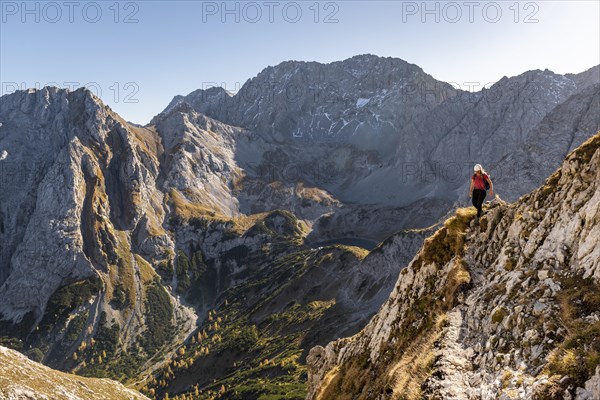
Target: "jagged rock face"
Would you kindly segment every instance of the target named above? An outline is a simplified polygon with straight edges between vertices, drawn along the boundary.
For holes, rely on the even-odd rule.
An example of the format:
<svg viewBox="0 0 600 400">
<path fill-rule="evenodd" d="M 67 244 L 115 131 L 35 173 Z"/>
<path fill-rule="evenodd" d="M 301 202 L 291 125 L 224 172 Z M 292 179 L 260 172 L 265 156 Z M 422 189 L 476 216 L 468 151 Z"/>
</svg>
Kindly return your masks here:
<svg viewBox="0 0 600 400">
<path fill-rule="evenodd" d="M 104 327 L 113 326 L 118 330 L 118 338 L 125 348 L 136 341 L 136 335 L 145 329 L 146 310 L 145 305 L 146 292 L 156 274 L 150 265 L 167 258 L 173 243 L 162 227 L 165 214 L 163 195 L 155 186 L 159 171 L 160 143 L 153 129 L 130 126 L 86 90 L 69 91 L 46 88 L 41 90 L 19 92 L 2 98 L 0 146 L 10 154 L 1 163 L 4 169 L 1 194 L 2 200 L 2 280 L 0 288 L 0 319 L 18 324 L 17 335 L 29 338 L 31 344 L 40 345 L 47 342 L 47 362 L 63 368 L 79 342 L 86 342 Z M 172 316 L 184 331 L 194 327 L 195 316 L 177 305 Z M 79 316 L 77 332 L 65 333 L 74 316 Z"/>
<path fill-rule="evenodd" d="M 547 180 L 544 186 L 510 205 L 498 201 L 490 207 L 478 226 L 464 215 L 456 217 L 430 239 L 399 277 L 394 290 L 379 312 L 358 335 L 312 349 L 309 358 L 309 399 L 346 398 L 417 398 L 496 399 L 567 398 L 590 399 L 598 396 L 598 315 L 600 304 L 597 294 L 600 287 L 600 264 L 598 220 L 600 216 L 600 132 L 568 156 L 561 168 Z M 462 218 L 465 236 L 449 234 Z M 451 245 L 444 250 L 443 243 Z"/>
<path fill-rule="evenodd" d="M 455 90 L 448 84 L 437 81 L 415 66 L 401 60 L 364 55 L 329 64 L 288 62 L 267 68 L 248 82 L 234 95 L 221 88 L 198 90 L 186 96 L 177 96 L 153 124 L 178 105 L 185 104 L 197 111 L 232 125 L 248 129 L 259 145 L 248 151 L 248 143 L 237 147 L 236 158 L 252 162 L 239 164 L 246 174 L 237 197 L 243 212 L 267 211 L 281 204 L 304 218 L 315 220 L 321 215 L 342 221 L 329 225 L 341 227 L 339 231 L 323 230 L 322 239 L 343 236 L 346 231 L 342 219 L 369 208 L 373 215 L 361 221 L 360 226 L 380 227 L 360 234 L 379 241 L 399 229 L 415 227 L 406 224 L 404 215 L 420 215 L 421 227 L 431 225 L 458 203 L 466 203 L 469 178 L 474 163 L 483 163 L 497 183 L 496 189 L 504 198 L 512 201 L 538 186 L 549 172 L 558 167 L 567 152 L 595 133 L 600 125 L 600 113 L 595 105 L 596 92 L 590 87 L 600 83 L 599 66 L 579 74 L 559 75 L 547 70 L 530 71 L 512 78 L 504 78 L 488 89 L 473 93 Z M 299 198 L 294 189 L 298 182 L 325 192 L 320 198 L 331 197 L 324 207 L 312 203 L 309 207 L 300 207 L 307 198 Z M 549 142 L 544 134 L 550 121 L 563 120 L 567 121 L 560 133 L 575 138 L 570 148 L 562 142 Z M 539 171 L 527 171 L 535 161 L 527 152 L 532 148 L 541 148 L 552 156 L 544 158 Z M 392 230 L 386 228 L 386 222 L 395 226 Z M 587 121 L 576 126 L 579 120 Z"/>
<path fill-rule="evenodd" d="M 229 124 L 254 130 L 261 135 L 287 141 L 299 138 L 348 141 L 363 149 L 377 149 L 381 152 L 390 151 L 389 145 L 396 143 L 396 130 L 416 115 L 431 109 L 445 98 L 455 93 L 451 85 L 436 80 L 426 74 L 417 66 L 396 58 L 385 58 L 369 55 L 361 55 L 339 62 L 329 64 L 289 61 L 267 68 L 245 84 L 235 96 L 228 95 L 222 88 L 195 91 L 184 97 L 176 97 L 165 111 L 179 103 L 186 102 L 199 111 Z M 426 89 L 435 94 L 427 96 L 420 96 Z"/>
<path fill-rule="evenodd" d="M 469 178 L 475 163 L 483 164 L 496 182 L 496 188 L 503 197 L 512 201 L 537 187 L 548 173 L 559 166 L 568 150 L 559 142 L 555 143 L 542 135 L 534 133 L 547 115 L 575 94 L 580 98 L 570 101 L 572 114 L 564 115 L 561 110 L 557 110 L 557 118 L 566 118 L 567 124 L 586 118 L 590 124 L 581 124 L 580 130 L 566 129 L 560 133 L 572 136 L 577 132 L 578 139 L 587 139 L 600 128 L 600 117 L 597 106 L 589 109 L 573 107 L 575 102 L 595 104 L 596 91 L 565 76 L 539 70 L 527 72 L 512 78 L 504 78 L 486 90 L 470 94 L 462 93 L 445 101 L 428 113 L 415 118 L 400 130 L 400 135 L 408 139 L 398 148 L 394 162 L 382 172 L 368 180 L 365 184 L 371 184 L 374 179 L 385 180 L 387 176 L 397 174 L 402 188 L 411 195 L 402 197 L 405 204 L 416 199 L 433 197 L 453 200 L 466 201 Z M 531 160 L 527 158 L 526 146 L 544 146 L 560 157 L 555 156 L 545 159 L 545 175 L 537 175 L 535 181 L 518 182 L 520 168 L 530 167 Z M 375 192 L 368 192 L 382 198 L 392 196 L 390 185 L 378 184 Z M 366 188 L 362 182 L 358 184 L 363 193 Z"/>
<path fill-rule="evenodd" d="M 574 80 L 578 87 L 584 88 L 590 86 L 596 85 L 600 80 L 600 65 L 591 68 L 584 72 L 577 74 L 566 74 L 565 76 L 570 79 Z"/>
<path fill-rule="evenodd" d="M 133 230 L 146 209 L 153 209 L 153 180 L 157 173 L 156 159 L 139 157 L 141 151 L 135 135 L 117 117 L 86 90 L 71 92 L 48 88 L 38 91 L 18 92 L 13 95 L 3 97 L 1 114 L 2 126 L 1 146 L 11 155 L 3 161 L 2 203 L 3 228 L 0 296 L 3 300 L 0 311 L 4 318 L 19 321 L 27 311 L 35 310 L 37 319 L 41 318 L 47 298 L 63 282 L 94 276 L 97 270 L 106 270 L 111 260 L 105 239 L 103 244 L 94 228 L 101 226 L 110 239 L 110 230 Z"/>
<path fill-rule="evenodd" d="M 84 119 L 86 106 L 92 109 L 97 105 L 80 100 L 78 110 L 73 106 L 63 91 L 51 90 L 46 92 L 39 91 L 35 94 L 20 92 L 14 96 L 2 98 L 1 123 L 0 127 L 2 148 L 6 155 L 0 163 L 2 184 L 0 210 L 2 240 L 0 250 L 0 283 L 4 283 L 10 272 L 10 257 L 14 252 L 16 247 L 23 239 L 27 225 L 36 204 L 36 192 L 43 178 L 50 170 L 63 149 L 75 135 L 76 129 L 85 132 L 86 128 Z M 62 168 L 56 168 L 51 178 L 57 179 Z M 64 150 L 61 161 L 68 162 L 68 154 Z M 80 121 L 74 127 L 70 123 L 74 120 Z M 29 190 L 9 190 L 17 187 Z M 65 185 L 64 179 L 55 183 Z"/>
<path fill-rule="evenodd" d="M 301 168 L 295 168 L 298 164 L 280 151 L 277 145 L 267 142 L 253 132 L 222 123 L 197 112 L 189 104 L 182 102 L 154 119 L 158 133 L 164 140 L 166 149 L 161 159 L 163 174 L 159 179 L 163 191 L 176 189 L 188 199 L 226 216 L 257 213 L 279 209 L 290 210 L 300 217 L 313 220 L 338 207 L 339 203 L 327 191 L 315 186 L 321 178 Z M 287 169 L 290 164 L 295 167 Z"/>
<path fill-rule="evenodd" d="M 133 390 L 127 388 L 118 382 L 105 379 L 99 379 L 85 378 L 53 370 L 30 360 L 16 351 L 0 346 L 0 398 L 8 400 L 24 400 L 63 399 L 76 400 L 103 399 L 108 400 L 119 399 L 140 400 L 148 398 Z"/>
<path fill-rule="evenodd" d="M 515 194 L 520 193 L 521 188 L 526 189 L 533 189 L 554 171 L 555 167 L 572 151 L 589 137 L 589 132 L 600 131 L 600 84 L 586 86 L 584 90 L 572 96 L 566 101 L 560 104 L 547 114 L 543 119 L 531 132 L 525 143 L 524 147 L 509 155 L 499 164 L 497 169 L 502 174 L 496 179 L 511 195 L 508 200 L 516 200 Z M 598 72 L 598 67 L 594 70 Z"/>
<path fill-rule="evenodd" d="M 292 210 L 300 217 L 315 220 L 325 214 L 337 213 L 342 203 L 346 203 L 351 212 L 359 210 L 360 205 L 385 202 L 396 207 L 405 190 L 397 182 L 398 170 L 382 178 L 380 169 L 390 161 L 396 147 L 405 145 L 412 140 L 399 134 L 400 127 L 416 116 L 429 111 L 456 91 L 448 84 L 435 80 L 416 66 L 397 59 L 365 55 L 330 64 L 290 62 L 267 68 L 256 77 L 248 81 L 234 97 L 220 88 L 195 91 L 186 96 L 177 96 L 160 116 L 151 121 L 156 124 L 177 107 L 185 103 L 197 111 L 234 126 L 240 126 L 251 131 L 248 138 L 238 142 L 235 157 L 245 174 L 237 196 L 242 212 L 260 212 L 280 208 Z M 361 234 L 379 240 L 404 227 L 398 215 L 403 213 L 390 209 L 383 211 L 371 206 L 379 213 L 373 222 L 364 220 L 362 226 L 370 226 L 372 231 Z M 444 202 L 442 206 L 436 207 L 420 226 L 430 226 L 452 203 Z M 368 194 L 369 190 L 378 190 L 380 184 L 389 186 L 387 197 L 374 197 Z M 340 237 L 344 232 L 325 233 L 322 238 Z M 388 219 L 395 227 L 375 228 Z M 298 183 L 312 191 L 299 190 Z M 357 208 L 348 201 L 357 201 Z"/>
<path fill-rule="evenodd" d="M 191 200 L 202 204 L 208 208 L 225 215 L 233 216 L 239 213 L 238 203 L 232 192 L 231 184 L 241 172 L 234 159 L 236 143 L 245 132 L 241 129 L 232 127 L 216 121 L 194 111 L 184 104 L 172 110 L 157 122 L 156 129 L 163 141 L 165 151 L 162 156 L 162 165 L 163 173 L 161 189 L 166 192 L 173 188 L 184 194 Z"/>
</svg>

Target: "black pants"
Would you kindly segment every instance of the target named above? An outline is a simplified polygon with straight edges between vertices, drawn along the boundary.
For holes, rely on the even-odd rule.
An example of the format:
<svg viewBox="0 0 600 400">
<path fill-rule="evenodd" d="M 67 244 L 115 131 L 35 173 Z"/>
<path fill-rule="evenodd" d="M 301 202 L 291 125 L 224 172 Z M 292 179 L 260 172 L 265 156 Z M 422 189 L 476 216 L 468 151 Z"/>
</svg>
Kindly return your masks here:
<svg viewBox="0 0 600 400">
<path fill-rule="evenodd" d="M 473 191 L 472 198 L 472 202 L 473 206 L 477 208 L 477 215 L 478 219 L 481 216 L 482 208 L 483 203 L 486 197 L 487 193 L 485 190 L 479 189 L 474 189 Z"/>
</svg>

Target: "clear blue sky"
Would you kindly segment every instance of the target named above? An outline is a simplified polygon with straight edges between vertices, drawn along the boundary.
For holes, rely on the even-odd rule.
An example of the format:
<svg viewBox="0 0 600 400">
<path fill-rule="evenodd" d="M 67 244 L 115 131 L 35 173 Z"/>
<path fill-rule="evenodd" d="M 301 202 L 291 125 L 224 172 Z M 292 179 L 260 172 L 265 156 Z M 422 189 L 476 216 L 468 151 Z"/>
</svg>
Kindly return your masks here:
<svg viewBox="0 0 600 400">
<path fill-rule="evenodd" d="M 185 94 L 214 82 L 232 91 L 266 67 L 287 60 L 331 62 L 366 53 L 397 57 L 418 65 L 436 78 L 464 86 L 466 82 L 478 82 L 482 85 L 532 69 L 549 69 L 559 73 L 580 72 L 600 63 L 600 1 L 538 1 L 530 2 L 500 1 L 476 1 L 472 7 L 464 1 L 455 2 L 357 1 L 316 2 L 306 1 L 209 2 L 205 1 L 75 1 L 69 6 L 62 0 L 55 2 L 26 2 L 1 0 L 0 77 L 3 95 L 14 90 L 14 84 L 30 87 L 52 83 L 62 86 L 90 84 L 103 100 L 126 119 L 139 123 L 146 123 L 166 106 L 175 94 Z M 424 14 L 423 4 L 431 13 Z M 224 4 L 232 13 L 225 13 Z"/>
</svg>

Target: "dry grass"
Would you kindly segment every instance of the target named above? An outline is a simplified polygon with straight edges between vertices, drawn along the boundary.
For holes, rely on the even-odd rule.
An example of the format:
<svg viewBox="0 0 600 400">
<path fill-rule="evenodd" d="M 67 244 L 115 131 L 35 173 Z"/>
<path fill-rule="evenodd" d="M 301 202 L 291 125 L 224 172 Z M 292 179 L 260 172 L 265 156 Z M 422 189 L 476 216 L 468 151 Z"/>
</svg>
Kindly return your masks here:
<svg viewBox="0 0 600 400">
<path fill-rule="evenodd" d="M 332 263 L 335 259 L 334 255 L 331 253 L 327 253 L 320 258 L 317 263 L 319 265 L 326 263 Z"/>
<path fill-rule="evenodd" d="M 319 389 L 315 395 L 315 399 L 319 400 L 320 399 L 322 398 L 323 394 L 334 380 L 336 378 L 340 368 L 339 366 L 336 366 L 326 373 L 321 382 L 319 386 Z"/>
<path fill-rule="evenodd" d="M 326 191 L 322 189 L 314 187 L 305 187 L 303 182 L 298 182 L 296 186 L 296 193 L 301 197 L 305 199 L 310 200 L 317 203 L 326 204 L 331 204 L 337 201 Z"/>
<path fill-rule="evenodd" d="M 495 311 L 491 318 L 492 323 L 496 324 L 500 324 L 508 314 L 504 307 L 501 307 Z"/>
<path fill-rule="evenodd" d="M 463 235 L 468 227 L 470 222 L 477 214 L 476 208 L 471 207 L 466 208 L 461 208 L 457 209 L 455 215 L 450 218 L 444 222 L 444 226 L 448 229 L 451 235 Z"/>
<path fill-rule="evenodd" d="M 317 400 L 346 400 L 365 399 L 364 393 L 368 385 L 375 389 L 380 387 L 372 381 L 372 377 L 368 376 L 369 370 L 368 352 L 351 360 L 350 363 L 336 368 L 333 373 L 328 373 L 325 378 L 326 383 L 323 383 L 320 387 L 320 391 Z"/>
<path fill-rule="evenodd" d="M 424 241 L 422 256 L 420 261 L 427 264 L 433 263 L 439 267 L 441 267 L 447 263 L 455 256 L 461 257 L 464 252 L 464 246 L 466 231 L 471 221 L 476 215 L 476 210 L 470 207 L 468 208 L 462 208 L 457 210 L 455 215 L 444 222 L 444 226 Z"/>
<path fill-rule="evenodd" d="M 369 253 L 369 251 L 363 248 L 355 246 L 336 244 L 335 247 L 342 249 L 346 252 L 349 252 L 360 260 L 363 260 Z"/>
<path fill-rule="evenodd" d="M 435 224 L 428 227 L 420 228 L 415 228 L 407 229 L 403 232 L 412 233 L 423 233 L 434 229 L 436 225 Z"/>
<path fill-rule="evenodd" d="M 128 129 L 132 134 L 133 142 L 139 146 L 140 150 L 144 152 L 158 164 L 158 157 L 162 152 L 163 150 L 160 137 L 157 132 L 154 126 L 148 128 L 135 126 L 130 124 L 121 118 L 119 118 L 119 122 L 128 128 Z"/>
<path fill-rule="evenodd" d="M 246 231 L 259 222 L 264 220 L 272 212 L 265 212 L 248 215 L 241 214 L 234 217 L 229 217 L 214 211 L 207 206 L 194 202 L 190 201 L 178 191 L 173 189 L 169 192 L 168 201 L 172 204 L 175 215 L 187 223 L 193 218 L 197 218 L 209 221 L 216 221 L 224 223 L 231 223 L 230 232 L 239 235 L 243 235 Z M 301 225 L 300 229 L 304 232 L 308 230 L 306 223 L 303 221 L 299 221 Z"/>
<path fill-rule="evenodd" d="M 575 150 L 573 152 L 575 156 L 583 161 L 583 163 L 589 163 L 594 154 L 597 152 L 600 147 L 600 130 L 595 135 L 591 137 L 582 144 Z"/>
<path fill-rule="evenodd" d="M 250 215 L 240 215 L 232 218 L 231 221 L 233 224 L 231 231 L 234 233 L 241 235 L 253 226 L 258 222 L 264 220 L 269 213 L 268 212 L 259 213 Z"/>
<path fill-rule="evenodd" d="M 190 201 L 177 190 L 171 189 L 168 195 L 168 200 L 171 204 L 173 208 L 174 214 L 186 222 L 193 218 L 201 218 L 209 220 L 227 221 L 228 217 L 216 212 L 207 206 L 194 202 Z"/>
<path fill-rule="evenodd" d="M 147 218 L 147 231 L 150 236 L 155 237 L 162 236 L 166 234 L 166 232 L 162 225 L 164 220 L 163 201 L 163 194 L 154 194 L 150 199 L 149 203 L 144 211 Z"/>
<path fill-rule="evenodd" d="M 444 305 L 447 310 L 455 306 L 456 294 L 460 290 L 469 286 L 471 282 L 471 275 L 467 268 L 466 264 L 462 258 L 455 259 L 454 265 L 448 276 L 444 291 Z"/>
<path fill-rule="evenodd" d="M 165 230 L 160 223 L 154 213 L 145 213 L 148 217 L 147 231 L 150 236 L 155 237 L 162 236 L 166 234 Z"/>
<path fill-rule="evenodd" d="M 584 279 L 577 276 L 565 278 L 561 281 L 562 291 L 558 294 L 557 298 L 561 307 L 560 322 L 567 332 L 566 337 L 549 356 L 544 372 L 549 375 L 570 376 L 580 387 L 593 374 L 596 368 L 600 363 L 600 322 L 585 322 L 583 318 L 598 311 L 600 307 L 600 287 L 591 279 Z"/>
<path fill-rule="evenodd" d="M 127 233 L 123 231 L 117 231 L 116 233 L 118 244 L 116 249 L 115 249 L 119 258 L 118 265 L 116 270 L 117 272 L 116 281 L 112 281 L 113 285 L 115 286 L 120 283 L 124 288 L 130 306 L 127 310 L 131 310 L 135 307 L 136 301 L 136 296 L 135 273 L 133 263 L 133 257 Z"/>
<path fill-rule="evenodd" d="M 594 155 L 600 147 L 600 131 L 587 140 L 571 153 L 567 156 L 567 160 L 578 160 L 585 164 L 589 163 Z M 535 192 L 536 194 L 536 199 L 542 202 L 552 193 L 556 190 L 557 185 L 562 176 L 562 171 L 560 168 L 552 174 L 545 182 L 541 189 Z"/>
<path fill-rule="evenodd" d="M 135 253 L 135 257 L 140 273 L 140 278 L 143 285 L 147 285 L 154 280 L 154 278 L 158 276 L 155 271 L 149 263 L 142 257 L 136 254 Z"/>
<path fill-rule="evenodd" d="M 284 187 L 283 183 L 280 181 L 273 181 L 266 186 L 269 186 L 271 189 L 276 190 L 282 190 Z"/>
<path fill-rule="evenodd" d="M 401 358 L 391 370 L 389 374 L 394 383 L 392 388 L 394 398 L 398 398 L 408 400 L 422 400 L 422 395 L 421 386 L 432 373 L 436 356 L 434 347 L 435 343 L 440 337 L 442 330 L 446 323 L 447 319 L 445 314 L 439 315 L 434 328 L 426 334 L 417 338 L 413 344 L 407 349 Z"/>
</svg>

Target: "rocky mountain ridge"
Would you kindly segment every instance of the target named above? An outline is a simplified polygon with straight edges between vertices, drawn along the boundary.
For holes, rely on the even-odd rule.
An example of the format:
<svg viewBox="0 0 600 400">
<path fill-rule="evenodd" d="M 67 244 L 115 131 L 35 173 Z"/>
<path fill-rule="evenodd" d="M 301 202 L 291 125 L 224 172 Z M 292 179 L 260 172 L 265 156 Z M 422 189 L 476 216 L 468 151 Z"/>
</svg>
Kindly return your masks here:
<svg viewBox="0 0 600 400">
<path fill-rule="evenodd" d="M 600 395 L 599 297 L 600 279 L 598 219 L 600 208 L 600 132 L 569 154 L 559 170 L 546 180 L 544 186 L 510 204 L 499 201 L 491 204 L 477 226 L 469 209 L 460 210 L 429 238 L 406 269 L 402 271 L 390 297 L 365 328 L 355 336 L 313 348 L 308 358 L 309 372 L 309 399 L 379 398 L 438 399 L 454 398 L 459 399 L 594 399 Z"/>
</svg>

